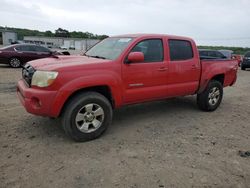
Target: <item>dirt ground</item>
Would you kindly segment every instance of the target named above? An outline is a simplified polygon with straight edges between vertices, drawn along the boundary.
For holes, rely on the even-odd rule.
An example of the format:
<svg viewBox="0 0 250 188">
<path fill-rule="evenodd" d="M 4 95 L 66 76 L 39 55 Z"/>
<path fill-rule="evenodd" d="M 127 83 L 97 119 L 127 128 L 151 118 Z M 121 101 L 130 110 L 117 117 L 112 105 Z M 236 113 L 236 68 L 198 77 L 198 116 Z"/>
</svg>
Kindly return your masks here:
<svg viewBox="0 0 250 188">
<path fill-rule="evenodd" d="M 69 139 L 64 133 L 60 126 L 60 121 L 36 116 L 27 113 L 21 105 L 16 96 L 15 89 L 16 82 L 21 76 L 21 69 L 12 69 L 7 66 L 0 66 L 0 162 L 0 187 L 77 187 L 96 187 L 127 187 L 134 188 L 141 187 L 145 188 L 166 187 L 250 187 L 250 157 L 242 157 L 238 155 L 239 150 L 250 151 L 250 71 L 239 71 L 237 85 L 224 89 L 224 99 L 219 109 L 211 113 L 201 112 L 196 106 L 196 101 L 194 96 L 161 101 L 125 107 L 115 111 L 113 123 L 102 137 L 96 140 L 84 143 L 76 143 Z"/>
</svg>

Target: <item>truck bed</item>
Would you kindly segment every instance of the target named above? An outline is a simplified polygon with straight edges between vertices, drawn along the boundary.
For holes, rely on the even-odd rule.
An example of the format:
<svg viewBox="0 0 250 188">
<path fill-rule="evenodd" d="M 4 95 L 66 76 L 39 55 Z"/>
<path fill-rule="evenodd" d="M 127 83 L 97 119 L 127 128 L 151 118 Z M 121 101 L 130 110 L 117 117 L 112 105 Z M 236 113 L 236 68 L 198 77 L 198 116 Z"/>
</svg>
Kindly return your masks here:
<svg viewBox="0 0 250 188">
<path fill-rule="evenodd" d="M 235 82 L 237 78 L 237 76 L 238 64 L 236 60 L 226 59 L 205 59 L 201 60 L 201 66 L 202 72 L 201 70 L 200 87 L 199 92 L 204 91 L 202 90 L 206 89 L 201 86 L 206 86 L 210 79 L 212 74 L 217 75 L 221 75 L 224 81 L 223 84 L 224 87 L 233 85 Z"/>
</svg>

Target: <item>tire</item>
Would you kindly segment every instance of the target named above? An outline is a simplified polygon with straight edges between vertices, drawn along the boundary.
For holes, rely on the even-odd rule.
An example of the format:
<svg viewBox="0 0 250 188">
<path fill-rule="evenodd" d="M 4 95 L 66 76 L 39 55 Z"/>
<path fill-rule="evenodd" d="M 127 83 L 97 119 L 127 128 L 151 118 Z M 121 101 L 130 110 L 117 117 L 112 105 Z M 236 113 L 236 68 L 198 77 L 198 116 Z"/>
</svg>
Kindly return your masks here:
<svg viewBox="0 0 250 188">
<path fill-rule="evenodd" d="M 201 94 L 197 94 L 197 103 L 199 108 L 204 111 L 212 111 L 216 110 L 219 106 L 222 100 L 223 96 L 223 88 L 222 84 L 219 81 L 213 80 L 209 82 L 207 87 Z"/>
<path fill-rule="evenodd" d="M 19 68 L 21 65 L 21 60 L 20 59 L 16 57 L 12 57 L 11 59 L 10 57 L 9 64 L 12 68 Z"/>
<path fill-rule="evenodd" d="M 102 135 L 105 131 L 112 121 L 113 110 L 111 105 L 107 98 L 100 94 L 96 92 L 85 92 L 77 95 L 72 98 L 66 105 L 63 111 L 62 116 L 62 125 L 64 130 L 66 134 L 74 140 L 80 142 L 92 140 Z"/>
<path fill-rule="evenodd" d="M 241 70 L 245 70 L 246 68 L 242 66 L 241 65 Z"/>
</svg>

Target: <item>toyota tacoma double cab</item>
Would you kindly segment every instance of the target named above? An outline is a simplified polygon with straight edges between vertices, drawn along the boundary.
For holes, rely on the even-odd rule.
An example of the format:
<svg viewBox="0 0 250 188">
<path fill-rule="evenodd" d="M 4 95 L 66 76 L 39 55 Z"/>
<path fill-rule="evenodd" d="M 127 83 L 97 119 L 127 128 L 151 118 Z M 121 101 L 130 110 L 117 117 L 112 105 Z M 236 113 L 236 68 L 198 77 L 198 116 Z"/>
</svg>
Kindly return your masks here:
<svg viewBox="0 0 250 188">
<path fill-rule="evenodd" d="M 104 132 L 111 123 L 114 109 L 127 105 L 180 96 L 193 95 L 197 94 L 197 104 L 200 109 L 206 111 L 213 111 L 220 105 L 223 95 L 223 87 L 231 86 L 236 82 L 238 65 L 236 60 L 212 59 L 200 59 L 198 50 L 194 41 L 190 38 L 167 35 L 155 34 L 133 34 L 129 35 L 123 35 L 106 38 L 87 51 L 83 56 L 61 56 L 42 59 L 29 62 L 22 68 L 22 79 L 18 81 L 17 88 L 17 93 L 20 100 L 27 112 L 37 115 L 51 117 L 55 118 L 60 117 L 62 121 L 62 125 L 67 135 L 77 141 L 85 141 L 97 138 Z"/>
</svg>

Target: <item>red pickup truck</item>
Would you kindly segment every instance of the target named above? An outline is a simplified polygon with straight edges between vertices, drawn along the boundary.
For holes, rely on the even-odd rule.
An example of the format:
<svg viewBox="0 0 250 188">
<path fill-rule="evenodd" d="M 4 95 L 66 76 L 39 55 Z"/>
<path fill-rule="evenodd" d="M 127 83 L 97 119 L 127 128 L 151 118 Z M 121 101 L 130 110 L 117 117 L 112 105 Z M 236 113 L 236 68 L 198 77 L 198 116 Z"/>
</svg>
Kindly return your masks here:
<svg viewBox="0 0 250 188">
<path fill-rule="evenodd" d="M 53 117 L 60 117 L 62 120 L 62 125 L 66 133 L 72 138 L 77 141 L 87 141 L 98 137 L 105 131 L 112 120 L 113 109 L 126 105 L 179 96 L 192 95 L 197 94 L 197 103 L 200 109 L 207 111 L 213 111 L 220 105 L 223 95 L 223 87 L 230 86 L 236 82 L 238 65 L 236 60 L 213 59 L 213 60 L 200 59 L 198 51 L 194 41 L 190 38 L 156 34 L 136 34 L 134 35 L 124 35 L 107 38 L 100 42 L 89 50 L 82 56 L 61 56 L 42 59 L 29 62 L 23 67 L 22 74 L 23 78 L 18 82 L 17 89 L 17 93 L 21 102 L 28 112 L 37 115 Z"/>
</svg>

